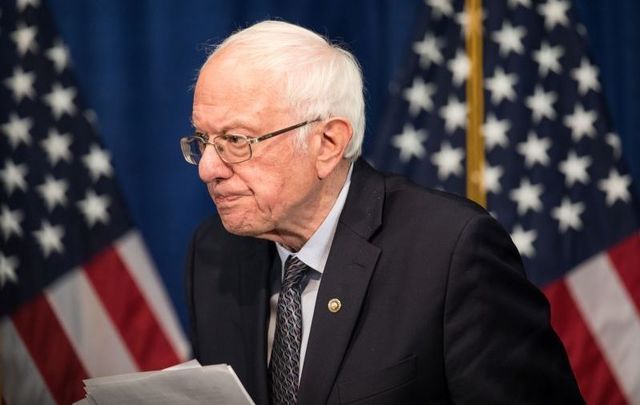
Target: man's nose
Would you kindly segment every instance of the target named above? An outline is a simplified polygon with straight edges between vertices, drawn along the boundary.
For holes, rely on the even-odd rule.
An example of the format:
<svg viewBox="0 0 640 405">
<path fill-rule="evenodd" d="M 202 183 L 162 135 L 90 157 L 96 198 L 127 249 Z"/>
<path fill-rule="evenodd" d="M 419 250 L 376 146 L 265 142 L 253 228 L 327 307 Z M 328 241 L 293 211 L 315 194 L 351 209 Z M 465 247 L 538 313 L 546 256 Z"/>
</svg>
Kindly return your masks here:
<svg viewBox="0 0 640 405">
<path fill-rule="evenodd" d="M 233 172 L 229 164 L 222 161 L 215 149 L 215 145 L 207 145 L 203 152 L 202 156 L 198 165 L 199 176 L 204 183 L 208 183 L 220 179 L 225 179 L 231 176 Z"/>
</svg>

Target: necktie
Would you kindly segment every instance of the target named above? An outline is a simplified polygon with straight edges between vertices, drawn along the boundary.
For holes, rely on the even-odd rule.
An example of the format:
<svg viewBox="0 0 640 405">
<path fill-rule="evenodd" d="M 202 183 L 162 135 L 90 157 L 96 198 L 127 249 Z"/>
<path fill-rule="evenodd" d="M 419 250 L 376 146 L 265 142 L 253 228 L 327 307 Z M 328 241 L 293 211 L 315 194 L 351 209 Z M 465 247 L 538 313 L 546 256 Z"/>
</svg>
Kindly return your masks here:
<svg viewBox="0 0 640 405">
<path fill-rule="evenodd" d="M 270 365 L 272 384 L 273 403 L 277 405 L 282 404 L 296 404 L 299 378 L 299 362 L 302 330 L 301 288 L 300 283 L 305 273 L 310 268 L 296 257 L 290 256 L 285 263 L 285 272 L 278 300 L 276 320 L 276 327 Z"/>
</svg>

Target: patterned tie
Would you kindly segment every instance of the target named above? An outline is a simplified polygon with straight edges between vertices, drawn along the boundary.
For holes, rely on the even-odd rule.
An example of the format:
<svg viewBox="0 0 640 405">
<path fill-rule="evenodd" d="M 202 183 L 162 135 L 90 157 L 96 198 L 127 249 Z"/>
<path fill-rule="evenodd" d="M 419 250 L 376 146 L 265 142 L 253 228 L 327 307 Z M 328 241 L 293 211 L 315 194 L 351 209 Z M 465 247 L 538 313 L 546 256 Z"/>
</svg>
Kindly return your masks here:
<svg viewBox="0 0 640 405">
<path fill-rule="evenodd" d="M 309 267 L 296 257 L 289 256 L 285 264 L 285 274 L 282 283 L 278 301 L 275 336 L 272 351 L 270 369 L 271 373 L 273 402 L 275 405 L 286 404 L 296 404 L 299 378 L 299 362 L 302 330 L 301 288 L 300 283 Z"/>
</svg>

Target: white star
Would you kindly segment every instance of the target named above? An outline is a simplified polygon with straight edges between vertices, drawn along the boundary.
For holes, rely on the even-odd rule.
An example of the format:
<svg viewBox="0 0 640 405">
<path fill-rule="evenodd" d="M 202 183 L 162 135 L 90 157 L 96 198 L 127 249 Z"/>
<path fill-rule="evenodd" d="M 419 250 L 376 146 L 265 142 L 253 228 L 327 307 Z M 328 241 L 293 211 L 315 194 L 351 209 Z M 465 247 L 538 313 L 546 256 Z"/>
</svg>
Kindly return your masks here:
<svg viewBox="0 0 640 405">
<path fill-rule="evenodd" d="M 12 76 L 4 80 L 5 85 L 12 91 L 15 102 L 18 103 L 25 97 L 33 99 L 35 94 L 34 88 L 35 76 L 34 72 L 26 73 L 24 72 L 21 66 L 14 68 Z"/>
<path fill-rule="evenodd" d="M 393 146 L 399 149 L 399 157 L 402 162 L 407 162 L 414 156 L 419 159 L 423 157 L 425 153 L 425 149 L 423 143 L 427 138 L 427 133 L 424 129 L 417 130 L 410 124 L 408 123 L 404 125 L 402 134 L 394 135 L 391 141 Z"/>
<path fill-rule="evenodd" d="M 557 94 L 552 91 L 546 93 L 540 85 L 536 85 L 533 95 L 527 97 L 526 102 L 527 107 L 532 110 L 534 122 L 539 122 L 544 116 L 550 120 L 553 120 L 556 115 L 553 105 L 557 99 Z"/>
<path fill-rule="evenodd" d="M 508 4 L 510 8 L 514 9 L 515 8 L 519 5 L 521 5 L 527 8 L 531 8 L 531 4 L 530 0 L 508 0 Z"/>
<path fill-rule="evenodd" d="M 46 153 L 51 166 L 55 166 L 60 160 L 64 160 L 66 162 L 70 162 L 72 157 L 70 150 L 70 146 L 72 142 L 72 137 L 68 134 L 61 134 L 54 128 L 50 129 L 47 137 L 41 141 L 41 145 Z"/>
<path fill-rule="evenodd" d="M 47 173 L 44 183 L 36 187 L 44 200 L 49 211 L 52 211 L 56 205 L 64 206 L 67 201 L 68 182 L 62 179 L 57 180 Z"/>
<path fill-rule="evenodd" d="M 46 258 L 53 252 L 61 253 L 64 251 L 64 247 L 62 243 L 62 239 L 64 234 L 64 228 L 60 225 L 52 226 L 48 220 L 43 220 L 41 228 L 33 233 L 38 243 L 39 243 L 44 256 Z"/>
<path fill-rule="evenodd" d="M 105 224 L 107 224 L 109 220 L 109 214 L 107 209 L 110 202 L 109 197 L 105 195 L 99 196 L 92 190 L 89 190 L 84 199 L 79 201 L 78 204 L 79 208 L 84 216 L 89 227 L 93 227 L 98 222 Z"/>
<path fill-rule="evenodd" d="M 419 114 L 420 110 L 430 111 L 433 107 L 433 102 L 432 97 L 436 90 L 434 84 L 425 84 L 421 77 L 415 77 L 412 86 L 404 90 L 403 95 L 405 99 L 409 104 L 409 113 L 414 117 Z"/>
<path fill-rule="evenodd" d="M 21 118 L 16 114 L 12 112 L 9 117 L 9 122 L 2 124 L 2 131 L 6 134 L 13 149 L 16 149 L 21 142 L 28 146 L 31 144 L 32 137 L 29 132 L 33 125 L 33 121 L 30 117 Z"/>
<path fill-rule="evenodd" d="M 420 59 L 419 60 L 420 66 L 424 69 L 428 68 L 432 63 L 441 64 L 443 60 L 443 56 L 441 50 L 443 45 L 441 40 L 438 39 L 429 33 L 426 33 L 422 41 L 413 43 L 413 49 L 415 53 L 419 55 Z"/>
<path fill-rule="evenodd" d="M 520 26 L 516 27 L 512 26 L 510 22 L 505 21 L 499 31 L 495 31 L 492 35 L 493 40 L 498 43 L 501 56 L 506 57 L 510 52 L 514 52 L 518 54 L 523 54 L 524 48 L 522 41 L 526 33 L 526 29 Z"/>
<path fill-rule="evenodd" d="M 573 141 L 578 142 L 585 136 L 594 138 L 596 134 L 594 124 L 597 118 L 597 115 L 595 111 L 585 111 L 581 105 L 576 105 L 573 114 L 566 116 L 563 121 L 564 124 L 571 129 Z"/>
<path fill-rule="evenodd" d="M 12 256 L 6 256 L 0 251 L 0 288 L 4 287 L 5 284 L 9 281 L 17 283 L 16 269 L 17 269 L 19 263 L 18 259 Z"/>
<path fill-rule="evenodd" d="M 494 166 L 486 165 L 484 169 L 484 184 L 486 191 L 496 194 L 502 191 L 500 181 L 500 177 L 503 175 L 504 171 L 501 166 Z"/>
<path fill-rule="evenodd" d="M 68 49 L 60 40 L 57 40 L 52 48 L 48 49 L 46 52 L 47 57 L 54 63 L 55 70 L 59 73 L 63 71 L 69 64 L 70 57 Z"/>
<path fill-rule="evenodd" d="M 11 33 L 11 38 L 15 43 L 18 51 L 21 56 L 24 56 L 28 51 L 35 52 L 37 49 L 37 43 L 35 42 L 35 38 L 37 34 L 37 26 L 32 26 L 28 27 L 24 25 L 21 21 L 17 26 L 15 31 Z"/>
<path fill-rule="evenodd" d="M 621 143 L 620 139 L 617 134 L 612 132 L 607 134 L 605 140 L 608 145 L 613 149 L 613 155 L 616 160 L 620 158 L 621 154 Z"/>
<path fill-rule="evenodd" d="M 517 151 L 525 157 L 525 165 L 529 168 L 533 167 L 537 162 L 543 166 L 548 166 L 550 158 L 549 160 L 548 150 L 551 146 L 551 141 L 547 138 L 538 138 L 532 131 L 528 136 L 527 140 L 517 145 Z"/>
<path fill-rule="evenodd" d="M 522 179 L 519 187 L 512 190 L 509 195 L 510 199 L 517 203 L 517 211 L 520 216 L 525 215 L 530 210 L 534 212 L 540 212 L 542 209 L 542 203 L 541 198 L 544 188 L 545 187 L 541 184 L 532 185 L 528 179 Z"/>
<path fill-rule="evenodd" d="M 621 175 L 616 169 L 612 168 L 607 179 L 600 180 L 598 183 L 599 188 L 606 193 L 606 204 L 610 206 L 614 205 L 616 201 L 620 200 L 624 202 L 629 202 L 631 198 L 631 195 L 628 188 L 631 184 L 631 179 L 630 175 Z"/>
<path fill-rule="evenodd" d="M 464 83 L 468 76 L 470 71 L 470 62 L 468 57 L 464 51 L 458 50 L 454 59 L 450 60 L 447 65 L 453 76 L 453 82 L 458 86 Z"/>
<path fill-rule="evenodd" d="M 89 170 L 93 181 L 99 180 L 100 176 L 111 177 L 113 170 L 110 161 L 110 154 L 105 150 L 94 144 L 90 147 L 90 152 L 82 157 L 82 160 Z"/>
<path fill-rule="evenodd" d="M 25 180 L 25 177 L 27 173 L 27 166 L 24 164 L 15 165 L 11 160 L 6 160 L 4 169 L 0 170 L 0 178 L 3 182 L 8 195 L 11 195 L 16 188 L 17 188 L 23 191 L 27 190 L 27 184 Z"/>
<path fill-rule="evenodd" d="M 539 74 L 544 78 L 550 70 L 558 74 L 561 72 L 562 68 L 559 60 L 565 52 L 561 46 L 552 47 L 546 42 L 542 42 L 540 49 L 533 52 L 533 59 L 539 64 Z"/>
<path fill-rule="evenodd" d="M 485 146 L 488 151 L 492 150 L 497 144 L 504 148 L 508 146 L 507 132 L 511 126 L 508 120 L 498 120 L 492 112 L 487 117 L 483 127 Z"/>
<path fill-rule="evenodd" d="M 431 7 L 434 17 L 439 18 L 444 15 L 447 16 L 451 16 L 454 10 L 452 5 L 451 0 L 425 0 L 425 4 Z"/>
<path fill-rule="evenodd" d="M 73 101 L 76 95 L 76 90 L 72 87 L 63 88 L 59 83 L 53 84 L 51 92 L 43 96 L 44 100 L 50 107 L 55 118 L 58 119 L 64 114 L 73 115 L 76 111 L 76 107 Z"/>
<path fill-rule="evenodd" d="M 570 151 L 566 160 L 559 163 L 559 171 L 562 172 L 565 177 L 565 182 L 567 186 L 571 187 L 576 181 L 586 185 L 589 181 L 589 175 L 587 171 L 593 160 L 588 156 L 578 157 L 574 151 Z"/>
<path fill-rule="evenodd" d="M 533 244 L 537 238 L 537 233 L 535 229 L 525 231 L 520 225 L 516 225 L 511 233 L 511 237 L 514 244 L 518 250 L 521 256 L 525 256 L 532 259 L 535 255 L 535 250 Z"/>
<path fill-rule="evenodd" d="M 18 11 L 22 11 L 26 9 L 26 7 L 30 5 L 36 8 L 38 7 L 40 3 L 39 0 L 17 0 L 17 4 L 16 4 Z"/>
<path fill-rule="evenodd" d="M 440 115 L 445 121 L 445 129 L 450 133 L 454 132 L 458 128 L 464 129 L 466 125 L 467 111 L 466 104 L 462 102 L 459 102 L 455 96 L 451 96 L 448 103 L 439 110 Z"/>
<path fill-rule="evenodd" d="M 485 80 L 485 86 L 491 93 L 491 101 L 496 105 L 506 98 L 510 101 L 514 101 L 516 97 L 514 87 L 518 79 L 516 73 L 506 74 L 501 67 L 497 67 L 494 72 L 494 76 Z"/>
<path fill-rule="evenodd" d="M 568 197 L 564 197 L 560 206 L 556 207 L 551 210 L 551 216 L 559 222 L 559 232 L 564 233 L 570 228 L 576 230 L 580 230 L 582 227 L 582 222 L 579 216 L 585 211 L 585 205 L 581 202 L 572 203 Z"/>
<path fill-rule="evenodd" d="M 448 179 L 451 174 L 459 176 L 462 174 L 463 170 L 462 162 L 464 155 L 462 148 L 452 148 L 448 142 L 443 142 L 442 146 L 439 152 L 433 154 L 431 158 L 432 163 L 437 166 L 438 174 L 439 179 L 444 180 Z"/>
<path fill-rule="evenodd" d="M 544 17 L 545 23 L 545 29 L 551 30 L 557 25 L 568 26 L 569 22 L 567 15 L 567 12 L 569 8 L 569 4 L 565 1 L 561 0 L 549 0 L 544 4 L 538 5 L 538 12 Z"/>
<path fill-rule="evenodd" d="M 598 80 L 598 69 L 594 65 L 590 64 L 588 58 L 583 58 L 579 67 L 571 71 L 571 75 L 578 83 L 578 90 L 581 95 L 585 95 L 590 89 L 596 91 L 600 90 L 600 84 Z"/>
<path fill-rule="evenodd" d="M 19 210 L 12 211 L 7 205 L 3 205 L 2 210 L 0 214 L 0 227 L 2 231 L 3 235 L 5 241 L 9 239 L 12 235 L 16 235 L 18 237 L 22 237 L 22 229 L 20 223 L 24 218 L 23 213 Z"/>
</svg>

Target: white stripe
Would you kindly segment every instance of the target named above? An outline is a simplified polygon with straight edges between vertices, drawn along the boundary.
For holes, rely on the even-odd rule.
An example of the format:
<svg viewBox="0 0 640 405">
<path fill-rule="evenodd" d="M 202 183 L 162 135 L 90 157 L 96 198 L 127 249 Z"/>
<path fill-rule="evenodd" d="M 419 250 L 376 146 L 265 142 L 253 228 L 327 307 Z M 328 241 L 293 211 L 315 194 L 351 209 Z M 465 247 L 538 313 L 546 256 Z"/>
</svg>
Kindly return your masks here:
<svg viewBox="0 0 640 405">
<path fill-rule="evenodd" d="M 14 326 L 7 317 L 0 321 L 0 354 L 1 358 L 0 366 L 2 370 L 1 374 L 3 391 L 2 395 L 8 404 L 56 404 L 38 369 Z"/>
<path fill-rule="evenodd" d="M 606 254 L 600 254 L 577 267 L 567 278 L 567 285 L 583 317 L 593 334 L 610 366 L 611 370 L 628 401 L 633 404 L 640 404 L 640 316 L 629 294 L 611 262 Z"/>
<path fill-rule="evenodd" d="M 101 376 L 138 371 L 130 353 L 87 277 L 82 269 L 74 269 L 46 289 L 46 296 L 53 310 L 70 340 L 79 358 L 91 377 Z"/>
<path fill-rule="evenodd" d="M 178 322 L 174 309 L 167 296 L 162 282 L 159 277 L 140 235 L 138 231 L 130 231 L 116 242 L 115 246 L 120 256 L 136 282 L 142 294 L 145 298 L 172 346 L 181 361 L 186 360 L 190 352 L 189 344 Z"/>
</svg>

